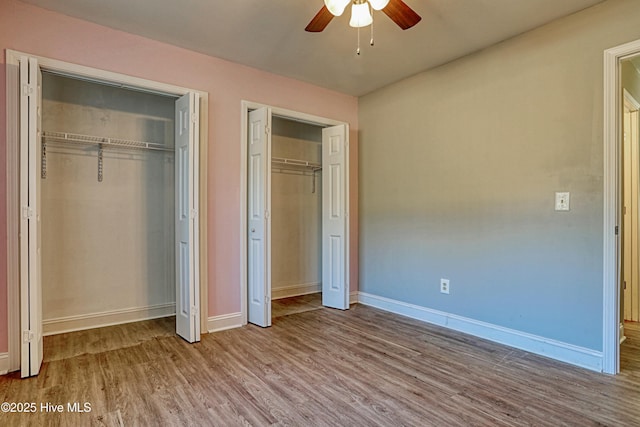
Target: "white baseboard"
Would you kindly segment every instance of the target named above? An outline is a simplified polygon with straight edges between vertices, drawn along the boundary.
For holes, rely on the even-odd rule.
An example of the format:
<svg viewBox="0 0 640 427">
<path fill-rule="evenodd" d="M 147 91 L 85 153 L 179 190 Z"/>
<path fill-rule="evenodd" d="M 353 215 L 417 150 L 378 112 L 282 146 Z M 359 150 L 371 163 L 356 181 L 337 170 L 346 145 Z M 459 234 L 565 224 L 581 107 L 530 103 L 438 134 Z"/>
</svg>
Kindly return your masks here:
<svg viewBox="0 0 640 427">
<path fill-rule="evenodd" d="M 96 328 L 165 317 L 175 315 L 175 303 L 168 303 L 148 306 L 144 307 L 139 307 L 88 314 L 63 317 L 43 320 L 43 336 Z"/>
<path fill-rule="evenodd" d="M 598 351 L 531 334 L 472 319 L 436 310 L 362 292 L 359 292 L 358 297 L 359 303 L 419 320 L 448 328 L 502 344 L 599 372 L 603 371 L 603 353 Z"/>
<path fill-rule="evenodd" d="M 358 297 L 359 293 L 358 291 L 354 291 L 350 293 L 349 298 L 349 303 L 351 304 L 355 304 L 359 302 L 359 301 Z"/>
<path fill-rule="evenodd" d="M 216 332 L 239 327 L 243 326 L 243 316 L 241 312 L 236 312 L 238 313 L 234 313 L 210 317 L 208 319 L 207 328 L 209 333 Z"/>
<path fill-rule="evenodd" d="M 621 322 L 619 328 L 619 341 L 621 345 L 626 339 L 626 337 L 624 334 L 624 323 Z"/>
<path fill-rule="evenodd" d="M 0 375 L 4 375 L 8 373 L 9 369 L 9 354 L 7 353 L 0 353 Z"/>
<path fill-rule="evenodd" d="M 292 285 L 281 287 L 276 288 L 272 287 L 271 299 L 274 300 L 296 296 L 304 295 L 321 292 L 322 290 L 321 283 L 317 282 L 307 283 Z"/>
</svg>

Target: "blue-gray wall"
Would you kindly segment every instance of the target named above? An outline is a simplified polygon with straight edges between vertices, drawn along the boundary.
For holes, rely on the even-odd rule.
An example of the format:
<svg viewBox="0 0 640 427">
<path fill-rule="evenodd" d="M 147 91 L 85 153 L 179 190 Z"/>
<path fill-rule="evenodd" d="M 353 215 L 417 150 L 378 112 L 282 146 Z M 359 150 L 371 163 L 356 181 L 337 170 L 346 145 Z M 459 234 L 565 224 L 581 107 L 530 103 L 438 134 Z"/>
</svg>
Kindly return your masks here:
<svg viewBox="0 0 640 427">
<path fill-rule="evenodd" d="M 615 0 L 606 2 L 474 54 L 366 95 L 359 100 L 360 149 L 360 291 L 462 316 L 596 350 L 602 350 L 603 144 L 603 50 L 640 38 L 640 3 L 636 0 Z M 571 211 L 554 212 L 555 191 L 571 191 Z M 439 278 L 451 279 L 451 294 L 445 295 L 439 292 Z"/>
</svg>

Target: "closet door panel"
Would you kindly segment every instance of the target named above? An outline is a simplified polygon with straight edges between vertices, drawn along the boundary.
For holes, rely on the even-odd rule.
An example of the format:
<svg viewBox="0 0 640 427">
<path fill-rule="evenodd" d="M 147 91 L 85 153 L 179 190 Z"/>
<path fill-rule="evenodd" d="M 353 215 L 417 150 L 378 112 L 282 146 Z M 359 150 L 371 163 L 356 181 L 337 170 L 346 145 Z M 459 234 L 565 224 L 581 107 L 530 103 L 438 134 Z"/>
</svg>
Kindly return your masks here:
<svg viewBox="0 0 640 427">
<path fill-rule="evenodd" d="M 322 228 L 322 295 L 323 305 L 334 308 L 345 309 L 349 307 L 348 293 L 349 289 L 348 278 L 348 176 L 348 151 L 347 128 L 346 124 L 323 129 L 322 156 L 323 177 Z"/>
<path fill-rule="evenodd" d="M 185 95 L 176 101 L 175 141 L 176 215 L 176 333 L 190 343 L 200 341 L 200 323 L 197 315 L 199 306 L 199 267 L 195 249 L 198 243 L 197 187 L 198 177 L 196 158 L 197 142 L 199 138 L 198 132 L 199 98 L 196 94 L 190 93 Z"/>
<path fill-rule="evenodd" d="M 22 343 L 21 352 L 21 377 L 38 375 L 43 357 L 42 324 L 41 240 L 40 175 L 41 132 L 41 94 L 42 78 L 37 59 L 23 56 L 20 60 L 20 146 L 20 160 L 21 164 L 20 187 L 21 222 L 20 227 L 20 250 L 21 254 L 20 269 L 21 320 Z"/>
<path fill-rule="evenodd" d="M 35 237 L 34 241 L 35 247 L 35 284 L 32 288 L 32 304 L 35 305 L 34 328 L 37 348 L 32 356 L 32 366 L 36 367 L 38 373 L 42 364 L 43 356 L 42 293 L 42 226 L 41 217 L 42 213 L 41 194 L 42 196 L 41 185 L 42 131 L 42 73 L 35 58 L 30 58 L 30 68 L 37 85 L 36 90 L 36 104 L 34 109 L 35 115 L 35 136 L 29 138 L 32 143 L 32 148 L 35 154 L 32 167 L 29 169 L 35 171 L 31 175 L 34 181 L 35 217 Z"/>
<path fill-rule="evenodd" d="M 247 244 L 248 250 L 248 296 L 248 322 L 264 327 L 271 326 L 271 282 L 270 265 L 271 261 L 270 252 L 270 155 L 271 145 L 270 124 L 271 120 L 270 111 L 266 108 L 262 108 L 249 113 L 248 136 L 249 153 L 248 168 L 248 240 Z"/>
</svg>

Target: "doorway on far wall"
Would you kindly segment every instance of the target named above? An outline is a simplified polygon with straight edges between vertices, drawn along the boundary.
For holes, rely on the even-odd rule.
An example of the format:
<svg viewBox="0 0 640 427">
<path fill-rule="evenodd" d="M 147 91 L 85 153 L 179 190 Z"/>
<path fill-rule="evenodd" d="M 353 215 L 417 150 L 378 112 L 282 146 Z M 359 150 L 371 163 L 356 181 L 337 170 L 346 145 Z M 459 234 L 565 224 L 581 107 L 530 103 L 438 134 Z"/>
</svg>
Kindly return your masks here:
<svg viewBox="0 0 640 427">
<path fill-rule="evenodd" d="M 616 374 L 622 371 L 640 371 L 640 328 L 625 328 L 624 319 L 625 303 L 625 264 L 627 269 L 626 279 L 632 282 L 634 276 L 633 267 L 635 258 L 637 279 L 640 274 L 640 242 L 640 225 L 637 220 L 640 215 L 640 209 L 636 204 L 636 221 L 634 227 L 632 207 L 634 203 L 631 196 L 634 190 L 640 192 L 640 171 L 636 171 L 635 183 L 631 163 L 633 156 L 640 156 L 640 148 L 636 147 L 632 152 L 631 134 L 627 144 L 626 158 L 624 135 L 625 92 L 636 101 L 640 100 L 640 39 L 604 50 L 604 97 L 603 146 L 604 150 L 603 237 L 603 286 L 602 373 Z M 635 108 L 632 101 L 627 101 L 626 106 L 630 122 Z M 627 200 L 625 200 L 625 159 L 627 163 Z M 633 289 L 628 282 L 628 297 L 633 299 Z M 625 231 L 625 201 L 629 206 Z M 627 236 L 627 253 L 625 257 L 625 232 Z M 640 201 L 640 193 L 635 193 L 636 199 Z M 632 246 L 636 238 L 636 248 L 635 253 Z M 629 325 L 639 325 L 639 322 L 633 322 Z M 629 134 L 632 126 L 628 126 Z M 640 164 L 640 159 L 635 160 Z"/>
<path fill-rule="evenodd" d="M 639 138 L 640 118 L 640 54 L 620 60 L 620 81 L 621 107 L 619 117 L 621 152 L 620 166 L 621 200 L 620 285 L 620 371 L 640 370 L 640 221 L 640 142 Z"/>
<path fill-rule="evenodd" d="M 623 205 L 622 209 L 623 221 L 622 269 L 621 320 L 638 322 L 640 318 L 639 277 L 639 266 L 640 262 L 639 249 L 639 224 L 638 217 L 640 189 L 639 181 L 640 151 L 638 144 L 638 119 L 640 105 L 632 93 L 633 83 L 637 80 L 637 88 L 640 89 L 640 74 L 630 59 L 622 63 L 623 88 L 622 133 L 623 154 L 622 169 Z"/>
</svg>

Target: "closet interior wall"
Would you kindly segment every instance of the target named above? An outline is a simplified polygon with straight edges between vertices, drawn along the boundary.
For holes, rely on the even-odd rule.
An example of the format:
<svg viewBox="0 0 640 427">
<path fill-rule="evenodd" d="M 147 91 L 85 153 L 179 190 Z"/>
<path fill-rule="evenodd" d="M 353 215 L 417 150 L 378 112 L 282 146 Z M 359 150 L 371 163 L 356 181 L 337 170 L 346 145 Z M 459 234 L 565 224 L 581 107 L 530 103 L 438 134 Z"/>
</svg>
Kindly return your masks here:
<svg viewBox="0 0 640 427">
<path fill-rule="evenodd" d="M 46 139 L 46 177 L 42 178 L 42 264 L 43 322 L 45 335 L 69 330 L 69 320 L 74 320 L 77 329 L 153 317 L 159 313 L 170 314 L 175 311 L 174 204 L 174 168 L 172 152 L 131 149 L 105 146 L 103 157 L 103 181 L 98 182 L 98 145 L 84 145 L 50 141 Z M 174 144 L 174 98 L 135 91 L 44 73 L 42 125 L 43 132 L 58 132 L 161 143 L 172 149 Z"/>
<path fill-rule="evenodd" d="M 271 187 L 272 235 L 272 299 L 276 299 L 312 293 L 321 292 L 322 270 L 322 171 L 302 168 L 286 168 L 272 161 Z M 320 164 L 322 160 L 322 127 L 274 116 L 272 120 L 272 159 L 295 159 Z"/>
</svg>

